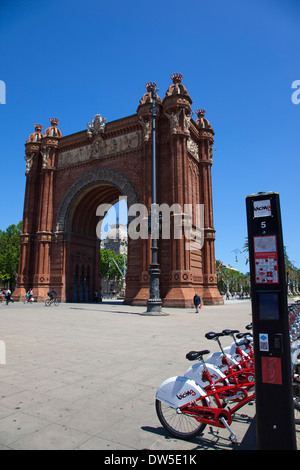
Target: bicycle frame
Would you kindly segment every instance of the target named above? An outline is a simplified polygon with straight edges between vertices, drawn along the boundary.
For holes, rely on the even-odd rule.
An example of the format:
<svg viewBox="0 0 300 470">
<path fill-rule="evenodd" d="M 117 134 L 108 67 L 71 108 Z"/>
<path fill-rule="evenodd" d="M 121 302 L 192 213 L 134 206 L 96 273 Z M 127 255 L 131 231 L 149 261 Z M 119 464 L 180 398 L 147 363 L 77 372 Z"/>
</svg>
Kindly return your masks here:
<svg viewBox="0 0 300 470">
<path fill-rule="evenodd" d="M 232 384 L 240 385 L 242 384 L 249 390 L 253 387 L 254 377 L 254 368 L 253 359 L 243 353 L 239 346 L 236 347 L 236 353 L 240 358 L 240 362 L 232 361 L 232 357 L 225 354 L 219 340 L 219 336 L 223 336 L 225 333 L 214 333 L 212 332 L 205 335 L 208 339 L 216 339 L 221 349 L 221 353 L 216 353 L 218 358 L 219 367 L 208 361 L 211 356 L 204 362 L 202 355 L 210 352 L 208 350 L 202 351 L 202 354 L 197 356 L 197 352 L 191 352 L 186 355 L 187 359 L 192 360 L 199 359 L 200 363 L 192 365 L 185 373 L 184 376 L 192 379 L 206 389 L 205 381 L 208 381 L 203 375 L 209 367 L 211 373 L 213 367 L 213 375 L 211 374 L 214 384 L 222 382 L 226 379 Z M 222 368 L 220 372 L 220 364 Z"/>
<path fill-rule="evenodd" d="M 248 339 L 249 333 L 241 333 L 237 330 L 231 330 L 227 329 L 222 332 L 225 336 L 231 336 L 234 341 L 230 346 L 221 351 L 227 355 L 228 353 L 241 364 L 247 366 L 247 364 L 252 365 L 254 364 L 254 352 L 252 344 L 252 340 Z M 235 337 L 235 334 L 237 334 L 238 339 L 243 339 L 238 343 Z"/>
<path fill-rule="evenodd" d="M 191 361 L 197 360 L 200 362 L 190 367 L 186 372 L 184 377 L 173 377 L 162 383 L 155 396 L 157 400 L 176 410 L 176 414 L 188 415 L 200 423 L 221 428 L 227 428 L 230 433 L 230 439 L 236 442 L 236 436 L 230 427 L 234 413 L 247 404 L 255 399 L 254 384 L 255 386 L 253 357 L 251 357 L 251 348 L 247 339 L 245 346 L 250 348 L 250 355 L 243 352 L 240 346 L 244 345 L 235 341 L 235 347 L 234 351 L 239 361 L 233 360 L 231 356 L 226 355 L 219 340 L 219 336 L 230 335 L 234 337 L 234 333 L 240 333 L 236 330 L 225 330 L 221 333 L 210 332 L 204 336 L 208 339 L 215 339 L 219 344 L 222 353 L 217 353 L 219 363 L 222 367 L 222 372 L 217 365 L 204 360 L 203 356 L 210 353 L 210 350 L 192 351 L 187 354 L 186 358 Z M 228 403 L 231 407 L 229 410 Z"/>
<path fill-rule="evenodd" d="M 190 367 L 186 372 L 184 377 L 179 376 L 170 378 L 161 384 L 156 393 L 155 398 L 170 407 L 174 409 L 175 413 L 189 416 L 198 422 L 221 428 L 227 428 L 230 433 L 230 439 L 236 442 L 236 436 L 230 427 L 235 413 L 241 408 L 255 399 L 256 395 L 254 388 L 255 384 L 253 348 L 251 342 L 247 337 L 248 333 L 240 333 L 235 330 L 223 330 L 223 333 L 211 333 L 205 335 L 207 339 L 215 339 L 219 344 L 222 353 L 215 353 L 222 368 L 221 370 L 214 364 L 203 359 L 203 355 L 211 352 L 209 350 L 197 351 L 192 351 L 186 355 L 188 360 L 196 360 L 200 362 Z M 299 330 L 300 310 L 300 302 L 289 311 L 290 317 L 290 326 L 291 348 L 294 384 L 297 388 L 294 394 L 295 409 L 299 410 L 300 368 L 300 334 Z M 235 341 L 230 347 L 233 354 L 226 355 L 219 340 L 219 336 L 225 336 L 232 335 Z M 234 336 L 236 332 L 238 338 L 246 338 L 238 344 Z M 168 424 L 164 417 L 161 421 L 168 431 Z M 233 361 L 233 356 L 239 360 Z M 231 408 L 226 406 L 230 403 Z M 252 328 L 250 324 L 247 328 Z M 295 419 L 297 424 L 299 420 Z"/>
<path fill-rule="evenodd" d="M 239 391 L 244 394 L 247 392 L 239 387 L 233 386 L 226 386 L 216 390 L 212 390 L 208 392 L 206 396 L 201 397 L 201 400 L 207 398 L 209 399 L 213 397 L 218 407 L 206 407 L 197 405 L 196 402 L 200 400 L 200 397 L 195 401 L 185 405 L 180 408 L 181 413 L 191 414 L 195 415 L 195 419 L 200 422 L 214 426 L 222 428 L 227 427 L 220 419 L 221 416 L 225 418 L 229 427 L 232 422 L 232 416 L 241 408 L 251 401 L 255 399 L 255 392 L 251 395 L 246 394 L 246 396 L 241 400 L 232 408 L 227 410 L 223 407 L 219 396 L 229 391 L 232 392 L 232 389 Z"/>
<path fill-rule="evenodd" d="M 233 414 L 242 407 L 251 401 L 255 399 L 255 393 L 249 395 L 246 389 L 241 385 L 236 385 L 220 386 L 212 381 L 209 371 L 206 371 L 206 377 L 209 382 L 208 387 L 204 390 L 193 380 L 186 377 L 172 377 L 161 384 L 156 393 L 155 398 L 165 403 L 175 409 L 180 413 L 190 415 L 199 422 L 213 426 L 223 428 L 227 428 L 230 433 L 231 440 L 235 441 L 236 437 L 230 426 Z M 212 399 L 217 406 L 201 406 L 196 403 L 200 401 L 206 401 L 210 405 Z M 229 402 L 238 402 L 232 409 L 224 409 Z"/>
</svg>

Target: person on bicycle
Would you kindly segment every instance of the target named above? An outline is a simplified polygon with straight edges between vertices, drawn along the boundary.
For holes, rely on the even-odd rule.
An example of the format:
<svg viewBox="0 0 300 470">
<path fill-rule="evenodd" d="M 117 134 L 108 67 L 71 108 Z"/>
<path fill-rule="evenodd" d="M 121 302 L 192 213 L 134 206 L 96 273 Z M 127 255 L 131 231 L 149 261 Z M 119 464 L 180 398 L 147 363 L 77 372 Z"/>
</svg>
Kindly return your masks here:
<svg viewBox="0 0 300 470">
<path fill-rule="evenodd" d="M 26 295 L 27 301 L 27 302 L 31 302 L 32 296 L 33 298 L 33 293 L 32 289 L 29 289 L 29 290 Z"/>
<path fill-rule="evenodd" d="M 55 293 L 54 289 L 50 289 L 47 294 L 50 298 L 51 301 L 55 299 L 56 297 L 56 291 Z"/>
</svg>

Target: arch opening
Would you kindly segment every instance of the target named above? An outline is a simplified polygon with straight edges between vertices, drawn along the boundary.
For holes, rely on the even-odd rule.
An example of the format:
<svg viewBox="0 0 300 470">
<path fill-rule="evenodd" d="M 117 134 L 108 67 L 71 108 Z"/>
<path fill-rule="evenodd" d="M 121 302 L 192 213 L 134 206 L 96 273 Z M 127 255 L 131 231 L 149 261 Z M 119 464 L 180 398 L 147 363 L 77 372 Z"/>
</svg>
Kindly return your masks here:
<svg viewBox="0 0 300 470">
<path fill-rule="evenodd" d="M 105 231 L 99 232 L 99 221 L 102 229 L 107 225 L 104 211 L 100 217 L 98 210 L 99 206 L 106 205 L 114 206 L 121 199 L 127 201 L 138 202 L 135 193 L 130 184 L 120 177 L 122 184 L 118 184 L 118 177 L 112 182 L 105 174 L 106 178 L 98 178 L 84 185 L 84 180 L 77 183 L 70 193 L 65 195 L 65 199 L 61 204 L 57 219 L 57 232 L 64 232 L 65 246 L 65 300 L 71 302 L 89 302 L 98 301 L 105 297 L 103 291 L 103 283 L 101 283 L 100 266 L 100 243 L 105 235 Z M 121 281 L 111 282 L 116 280 L 110 278 L 110 286 L 114 287 L 109 292 L 111 298 L 111 291 L 115 291 L 116 286 L 120 285 L 118 292 L 122 290 L 122 297 L 125 297 L 125 280 L 123 260 L 116 260 L 119 265 L 117 269 L 122 271 Z M 114 277 L 119 279 L 119 273 Z"/>
</svg>

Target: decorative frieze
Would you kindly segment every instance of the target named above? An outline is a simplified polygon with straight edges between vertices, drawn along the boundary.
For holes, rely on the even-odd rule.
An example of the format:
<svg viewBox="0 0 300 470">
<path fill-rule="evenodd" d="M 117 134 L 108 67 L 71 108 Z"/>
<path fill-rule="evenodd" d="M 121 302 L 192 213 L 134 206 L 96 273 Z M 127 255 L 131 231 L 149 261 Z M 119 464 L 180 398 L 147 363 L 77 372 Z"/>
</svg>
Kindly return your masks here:
<svg viewBox="0 0 300 470">
<path fill-rule="evenodd" d="M 69 150 L 65 152 L 60 153 L 58 156 L 58 161 L 57 166 L 58 168 L 65 167 L 75 164 L 83 162 L 89 159 L 90 157 L 91 149 L 92 145 L 87 145 L 89 146 L 82 147 L 75 149 Z"/>
<path fill-rule="evenodd" d="M 118 153 L 128 151 L 138 148 L 141 144 L 141 131 L 137 131 L 105 140 L 99 134 L 92 144 L 86 146 L 60 153 L 58 157 L 58 168 L 60 168 L 84 162 L 90 159 L 106 157 Z"/>
<path fill-rule="evenodd" d="M 93 158 L 97 158 L 107 156 L 114 154 L 131 150 L 139 147 L 141 143 L 141 131 L 134 132 L 112 138 L 111 139 L 103 140 L 101 137 L 94 141 L 92 145 L 90 157 Z"/>
</svg>

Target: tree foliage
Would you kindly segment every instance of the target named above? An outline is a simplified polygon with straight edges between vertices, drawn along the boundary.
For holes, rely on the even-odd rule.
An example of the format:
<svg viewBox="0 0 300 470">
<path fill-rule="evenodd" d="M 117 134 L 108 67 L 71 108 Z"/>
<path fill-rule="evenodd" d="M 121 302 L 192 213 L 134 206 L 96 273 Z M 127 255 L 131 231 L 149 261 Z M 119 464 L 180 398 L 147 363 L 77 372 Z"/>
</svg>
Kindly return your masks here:
<svg viewBox="0 0 300 470">
<path fill-rule="evenodd" d="M 100 249 L 100 272 L 101 278 L 120 280 L 122 279 L 122 274 L 124 270 L 124 260 L 126 265 L 127 260 L 126 255 L 120 254 L 116 255 L 114 251 L 107 249 Z M 117 264 L 120 268 L 118 270 Z"/>
<path fill-rule="evenodd" d="M 298 292 L 300 287 L 300 269 L 296 267 L 293 263 L 289 258 L 287 252 L 286 247 L 284 247 L 285 271 L 286 269 L 286 281 L 287 283 L 288 293 L 292 294 Z"/>
<path fill-rule="evenodd" d="M 218 280 L 218 288 L 221 293 L 226 293 L 228 290 L 230 293 L 235 292 L 239 293 L 244 292 L 250 293 L 250 280 L 249 273 L 244 274 L 232 268 L 226 266 L 220 261 L 216 261 L 216 269 Z"/>
<path fill-rule="evenodd" d="M 22 229 L 22 222 L 20 222 L 16 225 L 14 224 L 9 226 L 5 231 L 0 230 L 0 283 L 9 287 L 14 288 L 16 276 L 18 271 L 18 267 L 20 251 L 20 236 Z"/>
</svg>

